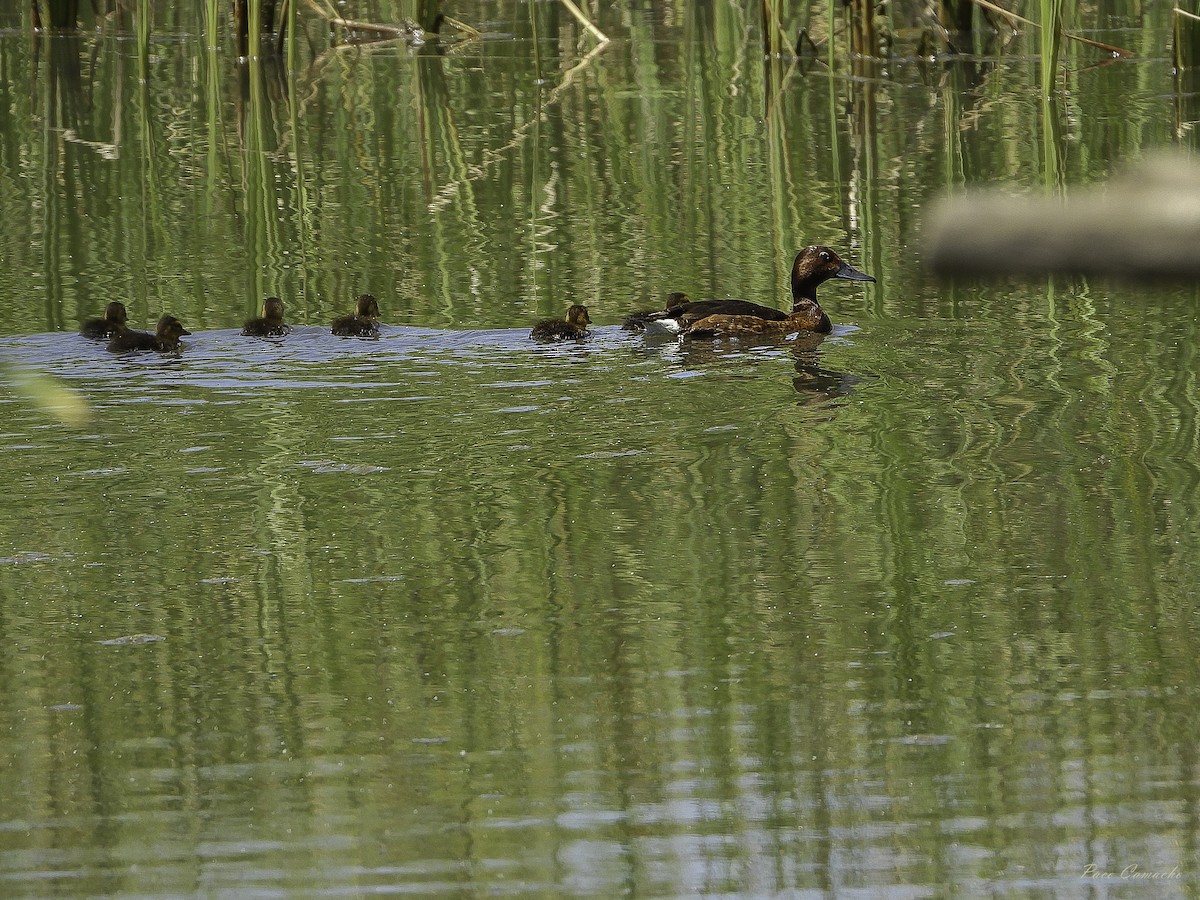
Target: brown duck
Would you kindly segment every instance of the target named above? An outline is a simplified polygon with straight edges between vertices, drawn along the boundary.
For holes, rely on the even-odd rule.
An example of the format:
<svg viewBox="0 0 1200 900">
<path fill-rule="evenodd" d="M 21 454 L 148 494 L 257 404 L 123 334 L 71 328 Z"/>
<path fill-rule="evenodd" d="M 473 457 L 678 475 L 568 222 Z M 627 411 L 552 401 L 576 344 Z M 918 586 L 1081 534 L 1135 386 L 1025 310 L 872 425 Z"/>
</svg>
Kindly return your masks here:
<svg viewBox="0 0 1200 900">
<path fill-rule="evenodd" d="M 378 321 L 380 314 L 378 303 L 373 295 L 364 293 L 357 298 L 356 302 L 355 313 L 335 318 L 332 323 L 332 334 L 339 336 L 353 336 L 364 337 L 379 336 Z"/>
<path fill-rule="evenodd" d="M 813 245 L 801 250 L 794 259 L 791 275 L 793 306 L 790 313 L 742 300 L 711 300 L 692 302 L 654 315 L 645 321 L 646 332 L 670 333 L 692 338 L 705 338 L 746 335 L 785 335 L 798 332 L 828 333 L 833 329 L 829 318 L 817 301 L 816 287 L 833 278 L 874 283 L 875 278 L 849 266 L 829 247 Z"/>
<path fill-rule="evenodd" d="M 261 337 L 286 335 L 289 329 L 284 320 L 284 304 L 280 298 L 272 296 L 267 298 L 263 301 L 261 317 L 247 320 L 241 333 L 244 336 L 257 336 Z"/>
<path fill-rule="evenodd" d="M 669 312 L 684 305 L 692 302 L 687 294 L 683 292 L 673 292 L 668 295 L 663 310 L 653 310 L 634 313 L 625 318 L 622 324 L 624 330 L 639 332 L 645 331 L 647 320 L 660 316 L 664 312 Z"/>
<path fill-rule="evenodd" d="M 80 327 L 80 334 L 87 338 L 98 339 L 108 338 L 118 333 L 126 328 L 127 318 L 127 312 L 124 304 L 118 301 L 111 301 L 106 305 L 103 318 L 91 318 L 82 323 Z"/>
<path fill-rule="evenodd" d="M 107 349 L 116 352 L 143 350 L 151 350 L 161 352 L 178 351 L 182 346 L 180 338 L 191 334 L 178 319 L 170 315 L 165 315 L 160 318 L 154 333 L 128 330 L 123 330 L 115 335 L 109 342 Z"/>
<path fill-rule="evenodd" d="M 577 304 L 570 306 L 564 319 L 557 320 L 551 319 L 538 322 L 530 332 L 530 339 L 542 341 L 582 340 L 589 335 L 587 328 L 591 321 L 587 306 Z"/>
</svg>

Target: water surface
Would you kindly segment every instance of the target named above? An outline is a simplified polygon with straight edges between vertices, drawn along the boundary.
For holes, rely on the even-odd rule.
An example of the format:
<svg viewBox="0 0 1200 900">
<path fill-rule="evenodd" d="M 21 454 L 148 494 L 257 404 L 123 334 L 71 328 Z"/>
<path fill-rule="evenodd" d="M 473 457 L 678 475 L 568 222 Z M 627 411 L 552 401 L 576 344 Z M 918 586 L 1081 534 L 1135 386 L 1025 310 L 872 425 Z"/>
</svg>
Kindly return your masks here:
<svg viewBox="0 0 1200 900">
<path fill-rule="evenodd" d="M 525 19 L 495 23 L 495 37 L 444 55 L 393 47 L 329 53 L 294 78 L 267 71 L 245 96 L 226 57 L 205 53 L 188 29 L 157 31 L 144 87 L 135 42 L 85 36 L 62 58 L 86 60 L 77 91 L 52 80 L 53 40 L 36 65 L 23 31 L 0 34 L 0 145 L 1 359 L 52 376 L 81 394 L 93 412 L 82 428 L 60 424 L 13 390 L 0 395 L 0 476 L 11 492 L 0 531 L 0 878 L 12 895 L 336 894 L 678 896 L 1185 896 L 1196 889 L 1197 502 L 1196 288 L 1079 281 L 941 284 L 921 267 L 920 213 L 946 187 L 1003 180 L 1040 192 L 1045 175 L 1036 71 L 1023 53 L 928 68 L 905 55 L 868 80 L 812 68 L 777 81 L 758 62 L 756 38 L 721 6 L 601 23 L 622 37 L 600 54 L 530 33 Z M 830 243 L 878 283 L 825 285 L 820 296 L 838 327 L 827 339 L 695 346 L 627 334 L 617 323 L 673 290 L 785 303 L 784 273 L 798 247 Z M 1069 191 L 1179 134 L 1169 62 L 1146 54 L 1133 63 L 1073 68 L 1058 168 Z M 181 355 L 114 355 L 73 332 L 115 296 L 142 326 L 171 310 L 194 332 Z M 380 340 L 334 339 L 325 324 L 367 288 L 379 296 L 387 325 Z M 585 301 L 597 325 L 585 344 L 533 345 L 528 326 Z M 281 341 L 241 338 L 237 329 L 268 292 L 283 296 L 296 330 Z"/>
</svg>

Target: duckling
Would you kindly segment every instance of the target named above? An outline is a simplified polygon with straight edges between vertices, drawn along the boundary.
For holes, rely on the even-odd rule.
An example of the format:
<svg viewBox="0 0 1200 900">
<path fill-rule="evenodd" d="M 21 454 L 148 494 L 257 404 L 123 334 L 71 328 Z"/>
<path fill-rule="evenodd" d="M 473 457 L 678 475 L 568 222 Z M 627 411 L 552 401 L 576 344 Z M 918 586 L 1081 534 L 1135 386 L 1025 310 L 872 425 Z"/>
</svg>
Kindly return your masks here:
<svg viewBox="0 0 1200 900">
<path fill-rule="evenodd" d="M 332 334 L 339 336 L 358 336 L 363 337 L 378 336 L 378 321 L 380 314 L 378 303 L 373 295 L 364 293 L 356 299 L 356 313 L 334 318 L 332 325 Z"/>
<path fill-rule="evenodd" d="M 114 335 L 106 348 L 111 351 L 120 352 L 138 350 L 152 350 L 160 352 L 176 351 L 182 348 L 180 338 L 191 334 L 178 319 L 170 315 L 163 315 L 158 322 L 154 334 L 125 329 Z"/>
<path fill-rule="evenodd" d="M 126 328 L 127 312 L 124 304 L 118 301 L 111 301 L 106 305 L 103 318 L 91 318 L 82 323 L 80 327 L 80 334 L 90 339 L 103 339 L 113 336 Z"/>
<path fill-rule="evenodd" d="M 587 328 L 591 321 L 587 306 L 577 304 L 569 307 L 563 320 L 544 320 L 537 323 L 530 332 L 530 339 L 542 341 L 581 340 L 589 335 Z"/>
<path fill-rule="evenodd" d="M 685 304 L 692 302 L 687 294 L 683 292 L 674 292 L 668 295 L 664 310 L 653 310 L 634 313 L 625 318 L 622 324 L 622 329 L 635 332 L 643 332 L 646 328 L 646 321 L 664 312 L 669 312 Z"/>
<path fill-rule="evenodd" d="M 284 309 L 283 301 L 279 297 L 270 296 L 263 301 L 261 317 L 247 320 L 241 334 L 245 336 L 281 336 L 287 334 L 290 329 L 283 321 Z"/>
<path fill-rule="evenodd" d="M 829 247 L 815 245 L 804 248 L 795 256 L 791 276 L 793 306 L 790 313 L 740 300 L 718 300 L 689 303 L 646 320 L 646 329 L 698 338 L 757 334 L 781 336 L 803 331 L 826 334 L 833 330 L 829 318 L 817 301 L 816 288 L 832 277 L 855 281 L 874 282 L 874 278 L 848 265 Z"/>
</svg>

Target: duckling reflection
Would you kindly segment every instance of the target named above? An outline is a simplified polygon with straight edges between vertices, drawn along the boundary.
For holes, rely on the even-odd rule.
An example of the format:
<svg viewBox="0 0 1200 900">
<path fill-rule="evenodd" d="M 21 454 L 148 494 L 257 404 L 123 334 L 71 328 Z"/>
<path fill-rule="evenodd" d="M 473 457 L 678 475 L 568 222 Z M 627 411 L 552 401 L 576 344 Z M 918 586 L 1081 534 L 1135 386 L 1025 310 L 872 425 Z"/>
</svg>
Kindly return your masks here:
<svg viewBox="0 0 1200 900">
<path fill-rule="evenodd" d="M 332 334 L 339 336 L 373 337 L 379 335 L 378 320 L 381 314 L 375 297 L 367 292 L 358 296 L 356 302 L 355 313 L 335 318 L 332 323 Z"/>
<path fill-rule="evenodd" d="M 261 317 L 247 320 L 241 333 L 244 336 L 257 336 L 261 337 L 286 335 L 290 329 L 284 322 L 284 303 L 279 297 L 270 296 L 263 301 Z"/>
<path fill-rule="evenodd" d="M 123 330 L 112 338 L 107 347 L 109 351 L 118 352 L 148 350 L 160 352 L 169 352 L 181 349 L 182 345 L 180 338 L 191 334 L 175 316 L 165 315 L 160 318 L 154 334 L 139 331 Z"/>
<path fill-rule="evenodd" d="M 539 341 L 545 341 L 582 340 L 589 336 L 587 327 L 591 322 L 589 312 L 586 306 L 577 304 L 569 307 L 564 319 L 558 320 L 543 320 L 534 325 L 529 338 Z"/>
<path fill-rule="evenodd" d="M 111 301 L 106 305 L 103 318 L 91 318 L 82 323 L 80 327 L 80 334 L 90 339 L 102 339 L 111 337 L 126 328 L 127 318 L 127 312 L 124 304 L 118 301 Z"/>
</svg>

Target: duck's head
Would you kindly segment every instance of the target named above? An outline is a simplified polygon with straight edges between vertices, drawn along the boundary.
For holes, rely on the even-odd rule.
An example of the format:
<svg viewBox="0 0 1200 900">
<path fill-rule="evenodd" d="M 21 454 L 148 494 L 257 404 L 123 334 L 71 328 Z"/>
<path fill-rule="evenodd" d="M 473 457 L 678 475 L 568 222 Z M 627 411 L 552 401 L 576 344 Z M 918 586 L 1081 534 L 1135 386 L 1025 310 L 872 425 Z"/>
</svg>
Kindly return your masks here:
<svg viewBox="0 0 1200 900">
<path fill-rule="evenodd" d="M 267 298 L 263 301 L 262 310 L 262 317 L 266 319 L 275 320 L 282 320 L 284 313 L 284 305 L 282 299 L 272 296 Z"/>
<path fill-rule="evenodd" d="M 852 267 L 841 259 L 830 247 L 814 245 L 805 248 L 798 253 L 794 261 L 791 274 L 793 296 L 815 299 L 815 288 L 831 278 L 840 278 L 855 281 L 874 282 L 875 278 Z"/>
<path fill-rule="evenodd" d="M 109 323 L 116 325 L 125 325 L 127 321 L 127 312 L 124 304 L 118 301 L 111 301 L 106 305 L 104 313 L 104 320 Z"/>
<path fill-rule="evenodd" d="M 571 324 L 581 328 L 591 323 L 590 315 L 586 306 L 578 304 L 570 306 L 566 315 L 566 321 Z"/>
<path fill-rule="evenodd" d="M 168 314 L 162 316 L 157 324 L 156 331 L 156 335 L 160 338 L 165 339 L 176 340 L 182 336 L 186 336 L 191 334 L 176 317 Z"/>
<path fill-rule="evenodd" d="M 356 314 L 360 316 L 377 319 L 380 315 L 379 307 L 375 297 L 367 292 L 358 296 L 356 303 Z"/>
<path fill-rule="evenodd" d="M 691 302 L 689 296 L 683 292 L 674 292 L 668 295 L 664 309 L 668 311 L 681 307 Z"/>
</svg>

